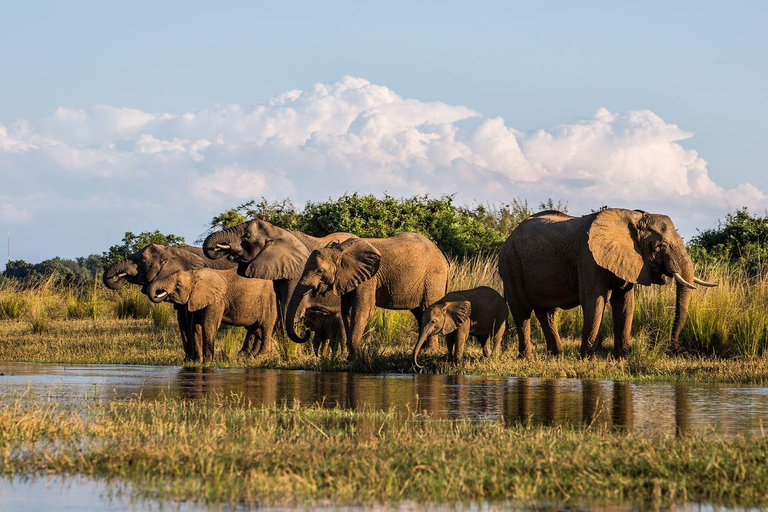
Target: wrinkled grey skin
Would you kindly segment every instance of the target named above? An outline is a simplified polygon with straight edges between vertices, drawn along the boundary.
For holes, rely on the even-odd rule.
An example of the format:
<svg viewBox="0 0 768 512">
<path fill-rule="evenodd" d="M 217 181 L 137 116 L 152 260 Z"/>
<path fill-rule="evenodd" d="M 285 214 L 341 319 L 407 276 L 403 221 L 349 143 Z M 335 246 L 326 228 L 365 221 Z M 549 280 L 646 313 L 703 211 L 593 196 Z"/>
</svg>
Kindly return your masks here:
<svg viewBox="0 0 768 512">
<path fill-rule="evenodd" d="M 313 251 L 305 265 L 299 285 L 306 290 L 306 297 L 319 298 L 335 295 L 341 297 L 341 311 L 347 338 L 348 359 L 353 359 L 359 353 L 367 321 L 378 307 L 397 310 L 410 310 L 417 319 L 420 335 L 422 330 L 422 316 L 427 307 L 446 294 L 448 274 L 448 263 L 444 255 L 436 245 L 424 236 L 414 233 L 402 233 L 388 238 L 354 238 Z M 289 309 L 288 324 L 293 322 Z M 428 337 L 434 344 L 436 336 Z M 305 340 L 291 338 L 297 343 Z"/>
<path fill-rule="evenodd" d="M 462 362 L 465 345 L 470 335 L 476 337 L 482 346 L 484 357 L 490 357 L 492 350 L 491 339 L 496 353 L 500 353 L 502 340 L 506 331 L 508 312 L 507 304 L 502 296 L 491 288 L 483 286 L 467 290 L 450 292 L 433 304 L 424 312 L 421 324 L 423 328 L 413 351 L 413 364 L 418 369 L 422 368 L 417 361 L 419 352 L 427 337 L 445 333 L 449 358 L 453 362 Z"/>
<path fill-rule="evenodd" d="M 190 318 L 188 335 L 195 362 L 203 362 L 213 360 L 215 340 L 221 324 L 245 327 L 247 332 L 240 355 L 246 357 L 273 351 L 272 334 L 277 316 L 276 300 L 271 281 L 245 278 L 237 274 L 236 269 L 219 270 L 218 269 L 181 270 L 161 279 L 155 279 L 147 287 L 146 293 L 152 302 L 168 301 L 187 308 Z"/>
<path fill-rule="evenodd" d="M 103 275 L 103 281 L 106 287 L 113 290 L 119 290 L 127 283 L 135 284 L 142 287 L 142 291 L 146 293 L 146 285 L 155 279 L 162 279 L 179 270 L 192 270 L 204 268 L 227 269 L 236 267 L 235 263 L 226 260 L 212 261 L 205 257 L 201 248 L 189 246 L 177 247 L 168 247 L 158 244 L 151 244 L 132 254 L 127 258 L 106 268 Z M 180 334 L 185 351 L 185 360 L 191 360 L 192 355 L 187 334 L 189 325 L 187 310 L 184 306 L 173 305 L 176 311 Z"/>
<path fill-rule="evenodd" d="M 679 335 L 687 318 L 692 289 L 698 284 L 704 286 L 717 286 L 695 278 L 693 265 L 682 240 L 669 217 L 636 210 L 609 209 L 581 217 L 573 217 L 557 211 L 545 211 L 534 215 L 520 224 L 503 245 L 499 255 L 499 272 L 504 284 L 504 293 L 515 322 L 519 340 L 520 357 L 530 357 L 532 349 L 530 341 L 530 316 L 534 311 L 544 331 L 549 354 L 561 354 L 562 346 L 556 327 L 556 311 L 581 305 L 584 318 L 581 348 L 582 357 L 592 356 L 606 304 L 610 301 L 614 327 L 614 357 L 624 357 L 628 351 L 634 307 L 634 285 L 665 284 L 665 277 L 675 277 L 677 284 L 676 312 L 671 335 L 673 347 L 677 346 Z"/>
<path fill-rule="evenodd" d="M 216 232 L 207 237 L 203 245 L 203 249 L 207 257 L 216 260 L 225 258 L 238 264 L 238 274 L 247 277 L 272 280 L 277 297 L 279 313 L 286 321 L 280 323 L 292 340 L 307 341 L 311 335 L 308 331 L 301 338 L 295 331 L 294 320 L 301 318 L 305 307 L 318 306 L 334 313 L 340 312 L 340 298 L 332 295 L 302 300 L 308 289 L 298 284 L 303 268 L 311 252 L 324 247 L 330 243 L 343 241 L 355 236 L 349 233 L 333 233 L 324 237 L 314 237 L 298 231 L 283 229 L 263 220 L 256 219 L 233 227 Z"/>
</svg>

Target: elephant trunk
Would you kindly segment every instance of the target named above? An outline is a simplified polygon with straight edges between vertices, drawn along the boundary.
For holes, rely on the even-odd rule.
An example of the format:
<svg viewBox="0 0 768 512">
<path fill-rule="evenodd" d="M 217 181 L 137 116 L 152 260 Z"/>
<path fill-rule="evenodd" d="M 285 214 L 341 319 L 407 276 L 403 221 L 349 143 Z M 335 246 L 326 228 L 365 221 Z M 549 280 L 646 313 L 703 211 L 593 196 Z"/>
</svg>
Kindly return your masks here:
<svg viewBox="0 0 768 512">
<path fill-rule="evenodd" d="M 239 226 L 218 231 L 213 233 L 206 238 L 203 245 L 203 251 L 206 257 L 210 259 L 218 259 L 237 251 L 240 246 L 240 235 L 237 231 Z"/>
<path fill-rule="evenodd" d="M 684 248 L 679 248 L 671 253 L 666 260 L 666 264 L 668 272 L 673 275 L 677 274 L 681 279 L 676 278 L 676 303 L 675 316 L 672 329 L 671 340 L 673 347 L 679 346 L 679 336 L 683 328 L 688 316 L 689 307 L 692 296 L 692 291 L 696 287 L 689 285 L 695 280 L 693 263 Z"/>
<path fill-rule="evenodd" d="M 413 364 L 416 369 L 422 369 L 422 366 L 418 362 L 418 355 L 423 345 L 429 337 L 433 334 L 432 329 L 425 327 L 422 331 L 416 344 L 413 351 Z"/>
<path fill-rule="evenodd" d="M 305 304 L 308 297 L 306 296 L 314 290 L 306 285 L 299 284 L 295 288 L 290 298 L 287 310 L 285 322 L 285 329 L 288 336 L 294 343 L 304 343 L 310 340 L 311 334 L 308 329 L 303 336 L 298 336 L 295 330 L 295 321 L 297 317 L 301 315 L 306 307 Z"/>
<path fill-rule="evenodd" d="M 153 303 L 160 303 L 166 300 L 168 293 L 167 289 L 171 286 L 170 280 L 168 278 L 152 281 L 146 288 L 146 294 Z"/>
<path fill-rule="evenodd" d="M 137 275 L 138 271 L 136 264 L 131 261 L 126 259 L 112 265 L 105 270 L 103 274 L 103 282 L 106 287 L 112 290 L 118 290 L 124 285 L 128 278 Z"/>
</svg>

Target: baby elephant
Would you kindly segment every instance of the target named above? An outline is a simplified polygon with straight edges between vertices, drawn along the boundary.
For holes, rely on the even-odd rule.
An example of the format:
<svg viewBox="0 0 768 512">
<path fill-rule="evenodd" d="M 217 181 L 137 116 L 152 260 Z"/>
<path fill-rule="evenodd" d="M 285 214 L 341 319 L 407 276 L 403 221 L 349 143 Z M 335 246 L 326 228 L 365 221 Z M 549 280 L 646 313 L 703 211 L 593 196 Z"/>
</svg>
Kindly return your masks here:
<svg viewBox="0 0 768 512">
<path fill-rule="evenodd" d="M 495 348 L 498 353 L 506 328 L 508 310 L 505 300 L 500 294 L 491 288 L 485 286 L 468 290 L 451 292 L 430 306 L 424 313 L 422 319 L 422 332 L 413 352 L 413 362 L 415 367 L 420 369 L 417 358 L 422 345 L 430 335 L 442 333 L 446 335 L 449 358 L 456 363 L 462 360 L 465 345 L 469 335 L 473 335 L 480 341 L 483 348 L 483 354 L 486 358 L 492 354 L 489 339 L 493 337 Z"/>
<path fill-rule="evenodd" d="M 331 349 L 335 356 L 340 350 L 344 351 L 346 344 L 346 337 L 340 313 L 332 311 L 320 306 L 311 306 L 304 311 L 302 320 L 306 328 L 314 332 L 313 343 L 314 351 L 316 355 L 328 356 Z"/>
<path fill-rule="evenodd" d="M 147 294 L 154 303 L 165 301 L 186 306 L 190 316 L 189 323 L 190 354 L 199 362 L 212 360 L 214 353 L 214 344 L 218 329 L 222 323 L 229 325 L 246 327 L 247 333 L 240 354 L 246 356 L 268 352 L 272 347 L 272 333 L 277 317 L 276 298 L 272 281 L 242 277 L 237 274 L 237 269 L 218 270 L 204 268 L 197 270 L 186 270 L 178 271 L 163 279 L 152 281 L 147 288 Z"/>
</svg>

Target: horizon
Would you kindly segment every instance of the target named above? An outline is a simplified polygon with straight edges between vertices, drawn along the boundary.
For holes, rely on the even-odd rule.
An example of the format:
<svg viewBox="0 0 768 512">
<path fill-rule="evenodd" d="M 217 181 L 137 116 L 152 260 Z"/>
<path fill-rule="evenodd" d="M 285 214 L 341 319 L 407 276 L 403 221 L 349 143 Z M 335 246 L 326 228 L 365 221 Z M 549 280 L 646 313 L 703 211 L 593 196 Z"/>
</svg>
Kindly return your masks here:
<svg viewBox="0 0 768 512">
<path fill-rule="evenodd" d="M 581 215 L 604 204 L 668 214 L 687 240 L 743 206 L 760 215 L 768 210 L 768 174 L 762 152 L 762 119 L 768 112 L 768 36 L 761 27 L 768 5 L 703 3 L 620 6 L 605 3 L 524 5 L 490 2 L 469 7 L 456 4 L 394 4 L 379 8 L 342 2 L 329 6 L 306 5 L 302 10 L 241 2 L 215 7 L 200 3 L 102 5 L 23 2 L 0 6 L 0 62 L 9 79 L 0 83 L 0 254 L 7 254 L 6 234 L 11 233 L 11 259 L 36 262 L 57 256 L 65 258 L 101 254 L 128 232 L 160 230 L 195 240 L 213 216 L 250 199 L 290 199 L 297 205 L 353 193 L 396 196 L 456 194 L 456 205 L 498 204 L 521 198 L 534 205 L 549 198 L 569 203 L 570 214 Z"/>
</svg>

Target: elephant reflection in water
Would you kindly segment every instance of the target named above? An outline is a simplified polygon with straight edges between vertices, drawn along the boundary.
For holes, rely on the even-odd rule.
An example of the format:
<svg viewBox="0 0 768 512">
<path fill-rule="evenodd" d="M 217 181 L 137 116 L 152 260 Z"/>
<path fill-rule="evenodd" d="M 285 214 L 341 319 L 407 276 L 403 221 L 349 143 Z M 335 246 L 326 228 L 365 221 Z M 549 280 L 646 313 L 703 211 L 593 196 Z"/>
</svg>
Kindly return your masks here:
<svg viewBox="0 0 768 512">
<path fill-rule="evenodd" d="M 209 396 L 216 385 L 212 385 L 210 377 L 214 375 L 217 370 L 214 368 L 199 366 L 186 366 L 180 368 L 176 375 L 176 387 L 181 398 L 191 400 L 197 400 Z"/>
<path fill-rule="evenodd" d="M 634 413 L 632 384 L 617 382 L 612 383 L 612 395 L 610 405 L 606 401 L 603 390 L 604 384 L 599 381 L 587 380 L 582 382 L 582 423 L 588 427 L 597 426 L 606 427 L 610 426 L 624 430 L 632 430 L 634 425 Z"/>
<path fill-rule="evenodd" d="M 676 437 L 683 437 L 691 433 L 691 410 L 690 395 L 688 386 L 684 384 L 679 384 L 675 386 L 675 433 Z"/>
</svg>

